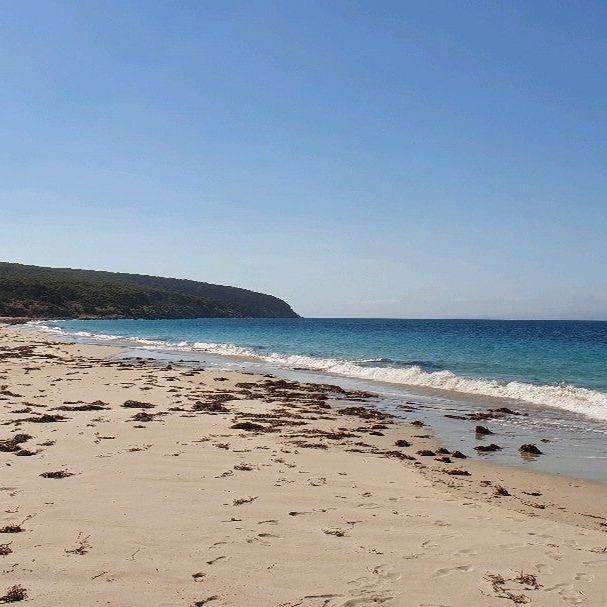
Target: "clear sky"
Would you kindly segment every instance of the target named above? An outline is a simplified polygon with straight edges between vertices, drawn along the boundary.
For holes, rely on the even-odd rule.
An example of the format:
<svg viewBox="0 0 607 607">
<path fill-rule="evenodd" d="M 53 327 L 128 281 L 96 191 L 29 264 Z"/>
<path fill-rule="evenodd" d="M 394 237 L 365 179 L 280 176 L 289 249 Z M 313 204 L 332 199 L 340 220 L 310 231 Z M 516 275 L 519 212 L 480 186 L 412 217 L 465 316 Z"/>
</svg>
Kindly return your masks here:
<svg viewBox="0 0 607 607">
<path fill-rule="evenodd" d="M 306 316 L 607 318 L 607 5 L 602 2 L 332 1 L 63 2 L 24 0 L 0 3 L 0 259 L 25 263 L 157 274 L 241 286 L 278 295 Z"/>
</svg>

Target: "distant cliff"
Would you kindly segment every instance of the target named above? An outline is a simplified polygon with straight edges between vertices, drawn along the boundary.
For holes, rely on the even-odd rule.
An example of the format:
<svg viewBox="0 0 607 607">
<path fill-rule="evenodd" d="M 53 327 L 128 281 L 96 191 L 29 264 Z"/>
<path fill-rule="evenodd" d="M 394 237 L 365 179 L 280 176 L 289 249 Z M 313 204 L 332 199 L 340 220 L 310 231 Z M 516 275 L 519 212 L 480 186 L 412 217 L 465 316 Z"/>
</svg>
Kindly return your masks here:
<svg viewBox="0 0 607 607">
<path fill-rule="evenodd" d="M 133 318 L 156 319 L 214 317 L 244 317 L 294 318 L 298 316 L 287 303 L 276 297 L 240 288 L 179 279 L 133 274 L 74 269 L 59 269 L 0 262 L 0 316 L 9 317 L 54 318 Z"/>
</svg>

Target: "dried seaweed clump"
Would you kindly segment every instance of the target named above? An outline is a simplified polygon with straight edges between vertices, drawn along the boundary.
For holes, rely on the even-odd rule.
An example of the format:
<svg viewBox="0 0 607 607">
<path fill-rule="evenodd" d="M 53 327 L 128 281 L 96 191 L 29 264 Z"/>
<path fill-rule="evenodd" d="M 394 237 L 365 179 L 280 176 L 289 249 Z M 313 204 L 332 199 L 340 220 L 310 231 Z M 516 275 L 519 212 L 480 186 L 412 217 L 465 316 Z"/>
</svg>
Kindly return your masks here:
<svg viewBox="0 0 607 607">
<path fill-rule="evenodd" d="M 256 423 L 248 421 L 236 423 L 231 426 L 232 429 L 238 429 L 250 431 L 264 431 L 268 429 L 267 427 L 261 424 Z"/>
<path fill-rule="evenodd" d="M 134 400 L 128 400 L 121 406 L 125 408 L 129 408 L 148 409 L 153 408 L 157 405 L 151 403 L 138 401 Z"/>
<path fill-rule="evenodd" d="M 205 403 L 198 401 L 191 407 L 193 411 L 208 413 L 209 414 L 226 413 L 230 410 L 219 402 Z"/>
<path fill-rule="evenodd" d="M 0 528 L 0 533 L 20 533 L 24 531 L 23 527 L 19 524 L 9 524 Z"/>
<path fill-rule="evenodd" d="M 531 602 L 531 598 L 524 594 L 515 592 L 507 588 L 508 582 L 514 582 L 526 586 L 525 590 L 535 590 L 539 589 L 541 585 L 537 581 L 534 575 L 521 572 L 517 577 L 507 579 L 499 574 L 487 574 L 486 579 L 491 585 L 493 591 L 496 597 L 508 599 L 515 604 L 527 604 Z"/>
<path fill-rule="evenodd" d="M 44 478 L 61 479 L 69 477 L 74 475 L 74 474 L 68 471 L 64 470 L 59 470 L 61 471 L 56 471 L 46 472 L 39 475 Z"/>
<path fill-rule="evenodd" d="M 5 595 L 0 597 L 0 603 L 8 603 L 17 602 L 25 600 L 28 596 L 27 591 L 23 586 L 19 585 L 15 585 L 7 589 Z"/>
<path fill-rule="evenodd" d="M 155 418 L 153 414 L 149 414 L 143 411 L 141 411 L 130 418 L 130 421 L 141 422 L 150 422 L 155 421 Z"/>
<path fill-rule="evenodd" d="M 470 474 L 467 470 L 459 469 L 451 469 L 449 470 L 445 470 L 444 472 L 449 475 L 456 476 L 470 476 Z"/>
<path fill-rule="evenodd" d="M 89 541 L 90 535 L 85 535 L 81 532 L 79 532 L 76 541 L 76 546 L 71 549 L 65 549 L 65 552 L 69 554 L 79 555 L 83 555 L 88 553 L 91 547 L 91 545 Z"/>
<path fill-rule="evenodd" d="M 236 499 L 232 502 L 234 506 L 238 506 L 251 503 L 256 500 L 258 496 L 253 496 L 255 497 L 249 497 Z"/>
<path fill-rule="evenodd" d="M 413 461 L 417 459 L 416 458 L 400 451 L 390 450 L 383 452 L 383 456 L 404 460 L 409 460 Z"/>
<path fill-rule="evenodd" d="M 532 574 L 526 573 L 520 571 L 518 575 L 513 580 L 519 583 L 528 586 L 532 589 L 539 589 L 541 586 L 538 581 L 536 576 Z"/>
<path fill-rule="evenodd" d="M 19 445 L 31 439 L 32 437 L 31 435 L 23 433 L 18 433 L 9 439 L 1 440 L 0 443 L 0 452 L 16 452 L 20 450 Z"/>
<path fill-rule="evenodd" d="M 44 423 L 48 423 L 61 422 L 66 421 L 68 418 L 62 415 L 56 414 L 44 414 L 16 421 L 23 422 Z"/>
<path fill-rule="evenodd" d="M 363 407 L 359 407 L 351 406 L 352 407 L 347 407 L 337 410 L 337 413 L 341 415 L 349 415 L 358 417 L 364 419 L 374 419 L 383 420 L 390 419 L 395 417 L 394 415 L 376 410 Z"/>
<path fill-rule="evenodd" d="M 67 403 L 61 406 L 56 407 L 56 410 L 76 412 L 95 411 L 108 409 L 107 404 L 99 400 L 92 403 L 72 404 Z"/>
</svg>

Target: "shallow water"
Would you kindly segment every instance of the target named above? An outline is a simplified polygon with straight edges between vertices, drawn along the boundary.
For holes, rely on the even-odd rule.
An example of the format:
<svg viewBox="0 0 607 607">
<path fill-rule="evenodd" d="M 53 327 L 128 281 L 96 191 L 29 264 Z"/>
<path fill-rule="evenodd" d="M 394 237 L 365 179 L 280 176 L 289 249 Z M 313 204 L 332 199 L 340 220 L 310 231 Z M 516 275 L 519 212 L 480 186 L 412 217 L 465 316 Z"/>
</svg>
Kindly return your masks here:
<svg viewBox="0 0 607 607">
<path fill-rule="evenodd" d="M 371 319 L 196 319 L 192 320 L 99 320 L 44 323 L 38 326 L 54 332 L 67 332 L 82 337 L 92 336 L 109 341 L 125 338 L 136 339 L 141 346 L 166 347 L 188 351 L 247 356 L 291 368 L 298 367 L 361 379 L 456 391 L 477 395 L 512 398 L 574 411 L 599 419 L 607 419 L 607 322 L 554 321 L 417 320 Z"/>
<path fill-rule="evenodd" d="M 389 410 L 403 419 L 427 421 L 446 446 L 491 461 L 607 482 L 607 323 L 593 322 L 424 321 L 332 319 L 202 319 L 169 321 L 69 321 L 34 323 L 30 328 L 47 330 L 56 336 L 80 341 L 128 346 L 130 355 L 192 360 L 193 364 L 262 372 L 305 381 L 327 381 L 374 391 L 382 396 L 373 405 Z M 463 414 L 507 405 L 524 414 L 481 423 L 497 433 L 484 442 L 497 442 L 504 450 L 479 456 L 472 448 L 480 443 L 473 430 L 477 422 L 449 419 L 445 414 Z M 517 452 L 521 443 L 536 443 L 546 455 L 524 460 Z M 407 413 L 399 407 L 409 400 L 416 410 Z"/>
</svg>

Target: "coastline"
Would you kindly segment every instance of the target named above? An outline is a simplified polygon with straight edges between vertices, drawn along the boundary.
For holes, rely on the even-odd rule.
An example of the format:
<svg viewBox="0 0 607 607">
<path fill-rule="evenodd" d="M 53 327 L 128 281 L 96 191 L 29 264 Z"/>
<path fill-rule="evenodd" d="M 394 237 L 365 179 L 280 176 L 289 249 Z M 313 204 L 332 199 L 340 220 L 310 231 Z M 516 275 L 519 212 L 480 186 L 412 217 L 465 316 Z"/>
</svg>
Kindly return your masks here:
<svg viewBox="0 0 607 607">
<path fill-rule="evenodd" d="M 45 319 L 36 318 L 32 317 L 6 317 L 0 316 L 0 325 L 15 325 L 26 324 L 33 321 L 40 321 Z"/>
<path fill-rule="evenodd" d="M 171 362 L 188 361 L 195 365 L 252 372 L 258 374 L 274 373 L 283 378 L 308 383 L 335 383 L 344 388 L 371 391 L 381 396 L 373 405 L 407 421 L 414 408 L 416 416 L 430 426 L 447 448 L 465 450 L 473 458 L 509 466 L 607 483 L 604 463 L 607 459 L 607 422 L 604 418 L 607 405 L 601 406 L 606 394 L 592 393 L 600 410 L 583 403 L 588 391 L 582 386 L 528 385 L 513 383 L 528 390 L 559 392 L 560 401 L 540 404 L 527 400 L 528 394 L 520 399 L 492 395 L 493 389 L 480 393 L 430 387 L 425 384 L 411 384 L 384 378 L 385 372 L 378 357 L 349 362 L 345 359 L 325 360 L 306 356 L 284 357 L 281 346 L 267 349 L 268 338 L 259 334 L 259 328 L 272 335 L 276 325 L 250 319 L 245 325 L 246 336 L 233 333 L 234 328 L 231 324 L 227 334 L 217 334 L 215 320 L 189 333 L 190 321 L 182 320 L 187 329 L 161 322 L 133 320 L 96 324 L 66 321 L 67 325 L 51 323 L 31 323 L 22 330 L 39 330 L 61 341 L 74 341 L 96 345 L 111 344 L 126 348 L 125 358 L 138 356 Z M 519 451 L 520 445 L 537 443 L 545 457 L 522 457 Z M 495 436 L 476 436 L 474 430 L 478 419 L 495 432 Z M 440 384 L 446 376 L 450 381 L 457 376 L 447 371 L 421 375 L 436 378 Z M 501 449 L 489 452 L 476 451 L 484 439 L 487 444 L 496 443 Z M 489 376 L 476 380 L 482 389 L 494 381 Z M 347 368 L 325 369 L 324 363 L 346 364 Z M 570 389 L 583 400 L 570 404 Z M 288 331 L 281 334 L 281 339 L 288 342 L 292 337 Z M 501 414 L 505 407 L 517 414 Z M 197 341 L 199 335 L 207 335 L 205 342 Z M 314 331 L 319 325 L 314 324 L 308 328 Z M 316 333 L 321 342 L 325 335 Z M 348 331 L 357 330 L 349 325 Z M 246 345 L 257 342 L 258 346 Z"/>
<path fill-rule="evenodd" d="M 582 416 L 604 424 L 607 432 L 607 389 L 602 370 L 596 361 L 607 355 L 607 349 L 603 349 L 607 335 L 581 321 L 568 321 L 565 325 L 530 321 L 512 324 L 501 321 L 441 321 L 437 326 L 435 322 L 400 319 L 298 319 L 296 323 L 287 319 L 206 319 L 157 321 L 129 319 L 131 320 L 63 321 L 32 324 L 54 335 L 91 343 L 111 343 L 197 356 L 246 359 L 271 367 L 296 370 L 350 380 L 414 390 L 438 398 L 455 398 L 461 401 L 487 400 L 513 404 L 520 403 Z M 592 330 L 593 340 L 581 339 L 587 330 Z M 553 339 L 555 333 L 559 336 L 556 351 Z M 479 357 L 488 359 L 488 363 L 479 365 Z"/>
<path fill-rule="evenodd" d="M 574 604 L 603 605 L 607 600 L 607 486 L 589 481 L 520 470 L 438 453 L 441 446 L 429 428 L 406 424 L 366 407 L 368 395 L 234 371 L 220 372 L 140 360 L 112 360 L 120 348 L 55 342 L 46 335 L 1 327 L 0 372 L 3 442 L 20 433 L 33 436 L 12 450 L 0 452 L 4 465 L 2 526 L 18 524 L 25 531 L 0 534 L 0 544 L 8 544 L 2 576 L 4 588 L 23 584 L 33 605 L 207 605 L 346 606 L 379 604 L 408 606 L 510 604 L 520 595 L 537 605 Z M 63 470 L 74 475 L 64 478 L 43 478 L 38 475 Z M 42 414 L 67 418 L 40 424 Z M 123 407 L 128 400 L 155 405 Z M 396 447 L 396 441 L 408 441 L 409 447 Z"/>
</svg>

